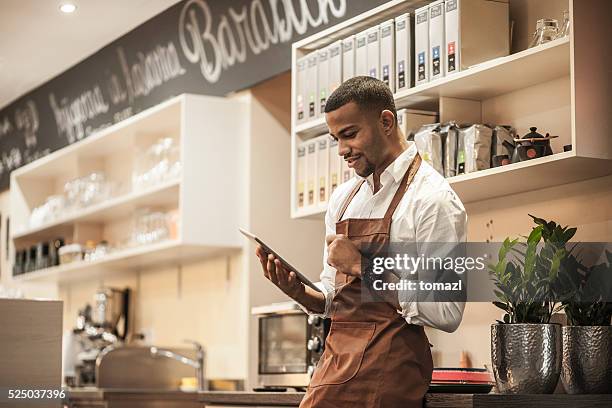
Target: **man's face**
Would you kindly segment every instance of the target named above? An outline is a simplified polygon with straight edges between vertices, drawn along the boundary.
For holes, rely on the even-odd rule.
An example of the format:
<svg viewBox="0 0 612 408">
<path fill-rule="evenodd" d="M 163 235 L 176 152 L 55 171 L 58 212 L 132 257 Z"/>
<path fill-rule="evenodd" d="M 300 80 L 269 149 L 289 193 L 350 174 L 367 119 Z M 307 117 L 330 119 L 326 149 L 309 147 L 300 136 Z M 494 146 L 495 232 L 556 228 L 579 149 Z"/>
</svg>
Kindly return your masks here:
<svg viewBox="0 0 612 408">
<path fill-rule="evenodd" d="M 349 102 L 336 110 L 325 114 L 328 127 L 331 135 L 338 140 L 339 154 L 347 161 L 348 167 L 353 168 L 359 176 L 366 177 L 373 173 L 377 165 L 381 163 L 385 149 L 386 138 L 383 137 L 379 115 L 361 110 L 355 102 Z"/>
</svg>

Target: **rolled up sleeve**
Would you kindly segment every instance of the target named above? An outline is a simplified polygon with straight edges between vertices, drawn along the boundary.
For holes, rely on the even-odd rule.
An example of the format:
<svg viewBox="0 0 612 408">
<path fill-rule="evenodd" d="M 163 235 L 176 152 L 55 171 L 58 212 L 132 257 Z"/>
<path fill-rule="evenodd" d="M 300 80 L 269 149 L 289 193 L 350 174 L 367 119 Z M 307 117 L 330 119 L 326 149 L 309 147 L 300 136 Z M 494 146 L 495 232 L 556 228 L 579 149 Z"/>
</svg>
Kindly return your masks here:
<svg viewBox="0 0 612 408">
<path fill-rule="evenodd" d="M 417 253 L 444 258 L 450 254 L 458 245 L 466 242 L 467 216 L 462 203 L 452 190 L 441 190 L 435 192 L 423 201 L 415 213 L 415 217 Z M 399 291 L 398 298 L 400 308 L 399 312 L 409 324 L 424 325 L 450 333 L 457 329 L 462 319 L 465 302 L 451 301 L 441 301 L 429 302 L 417 301 L 417 295 L 415 291 Z"/>
</svg>

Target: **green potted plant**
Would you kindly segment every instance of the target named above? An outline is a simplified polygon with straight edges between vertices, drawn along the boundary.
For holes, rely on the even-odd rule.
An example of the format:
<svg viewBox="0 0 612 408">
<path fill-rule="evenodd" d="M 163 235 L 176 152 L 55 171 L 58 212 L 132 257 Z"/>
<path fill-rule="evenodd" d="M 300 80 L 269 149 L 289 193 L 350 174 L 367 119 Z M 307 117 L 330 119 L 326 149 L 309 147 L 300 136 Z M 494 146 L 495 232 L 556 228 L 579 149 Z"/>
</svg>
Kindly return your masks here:
<svg viewBox="0 0 612 408">
<path fill-rule="evenodd" d="M 576 232 L 575 228 L 562 227 L 555 225 L 551 231 L 546 228 L 550 225 L 545 221 L 530 215 L 537 223 L 524 243 L 516 239 L 505 238 L 499 251 L 497 264 L 489 264 L 490 273 L 496 287 L 495 294 L 499 300 L 492 303 L 505 312 L 503 318 L 491 326 L 491 342 L 492 364 L 498 391 L 502 393 L 552 393 L 557 385 L 561 369 L 561 325 L 550 323 L 551 316 L 562 307 L 558 302 L 559 271 L 563 262 L 571 251 L 566 248 L 567 244 Z M 546 225 L 542 225 L 538 220 L 544 221 Z M 543 235 L 548 236 L 545 241 Z"/>
<path fill-rule="evenodd" d="M 588 268 L 568 268 L 563 272 L 566 278 L 567 286 L 571 288 L 571 295 L 564 300 L 562 304 L 568 319 L 568 326 L 562 327 L 563 353 L 561 379 L 567 394 L 600 394 L 612 392 L 612 328 L 610 324 L 612 316 L 612 304 L 609 300 L 612 293 L 611 281 L 612 273 L 612 253 L 605 251 L 606 261 Z"/>
</svg>

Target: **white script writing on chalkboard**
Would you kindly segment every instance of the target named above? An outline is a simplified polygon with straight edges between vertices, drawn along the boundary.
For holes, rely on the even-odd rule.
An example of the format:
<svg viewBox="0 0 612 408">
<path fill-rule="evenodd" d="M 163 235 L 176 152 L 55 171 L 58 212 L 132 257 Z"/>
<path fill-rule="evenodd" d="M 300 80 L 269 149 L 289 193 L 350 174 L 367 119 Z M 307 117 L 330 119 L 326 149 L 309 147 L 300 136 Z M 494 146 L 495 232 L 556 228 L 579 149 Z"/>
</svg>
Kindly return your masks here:
<svg viewBox="0 0 612 408">
<path fill-rule="evenodd" d="M 172 42 L 169 42 L 167 46 L 158 46 L 145 54 L 141 52 L 137 53 L 137 62 L 130 65 L 127 60 L 125 53 L 122 47 L 117 48 L 118 57 L 127 87 L 129 101 L 132 103 L 135 97 L 148 95 L 152 90 L 170 80 L 184 74 L 186 71 L 181 65 L 176 48 Z"/>
<path fill-rule="evenodd" d="M 189 0 L 183 8 L 179 20 L 179 41 L 185 57 L 193 64 L 199 63 L 201 72 L 205 79 L 211 83 L 218 82 L 222 70 L 247 59 L 247 48 L 256 55 L 268 49 L 271 45 L 290 41 L 294 33 L 304 34 L 310 26 L 317 27 L 328 22 L 328 9 L 335 18 L 341 18 L 346 12 L 346 0 L 319 0 L 315 3 L 319 9 L 314 13 L 310 10 L 306 0 L 299 0 L 299 14 L 295 9 L 292 0 L 267 0 L 271 18 L 266 14 L 261 0 L 254 0 L 248 5 L 243 6 L 239 11 L 229 8 L 228 15 L 222 15 L 214 33 L 212 17 L 208 4 L 203 0 Z"/>
<path fill-rule="evenodd" d="M 0 119 L 0 138 L 12 132 L 13 128 L 11 123 L 7 116 L 2 119 Z"/>
<path fill-rule="evenodd" d="M 39 118 L 38 111 L 35 104 L 32 100 L 26 102 L 24 109 L 17 108 L 15 112 L 15 120 L 16 128 L 21 132 L 25 142 L 26 148 L 30 149 L 37 145 L 37 132 L 39 128 Z"/>
<path fill-rule="evenodd" d="M 87 135 L 83 127 L 84 122 L 92 119 L 99 114 L 105 113 L 109 110 L 109 106 L 106 102 L 99 86 L 93 88 L 82 93 L 77 97 L 71 100 L 63 97 L 58 103 L 53 92 L 49 96 L 49 101 L 54 114 L 59 135 L 64 135 L 70 144 L 80 140 Z"/>
</svg>

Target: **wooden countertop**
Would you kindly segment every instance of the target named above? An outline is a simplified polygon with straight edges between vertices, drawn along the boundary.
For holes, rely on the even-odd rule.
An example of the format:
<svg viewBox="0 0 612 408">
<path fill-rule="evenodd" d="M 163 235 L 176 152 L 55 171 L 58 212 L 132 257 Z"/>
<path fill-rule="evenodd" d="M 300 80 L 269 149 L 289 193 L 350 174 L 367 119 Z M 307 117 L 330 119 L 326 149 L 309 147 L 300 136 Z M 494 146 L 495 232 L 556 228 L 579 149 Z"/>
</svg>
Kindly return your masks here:
<svg viewBox="0 0 612 408">
<path fill-rule="evenodd" d="M 201 408 L 227 405 L 240 406 L 297 407 L 305 394 L 301 392 L 262 392 L 230 391 L 185 392 L 169 390 L 136 390 L 124 389 L 102 390 L 94 388 L 72 389 L 69 393 L 69 398 L 74 401 L 83 400 L 96 400 L 103 401 L 118 400 L 181 401 L 201 404 Z M 574 395 L 560 394 L 526 395 L 475 394 L 427 393 L 425 399 L 425 408 L 484 408 L 495 407 L 508 408 L 532 406 L 540 408 L 600 408 L 612 406 L 612 394 L 602 395 Z"/>
</svg>

